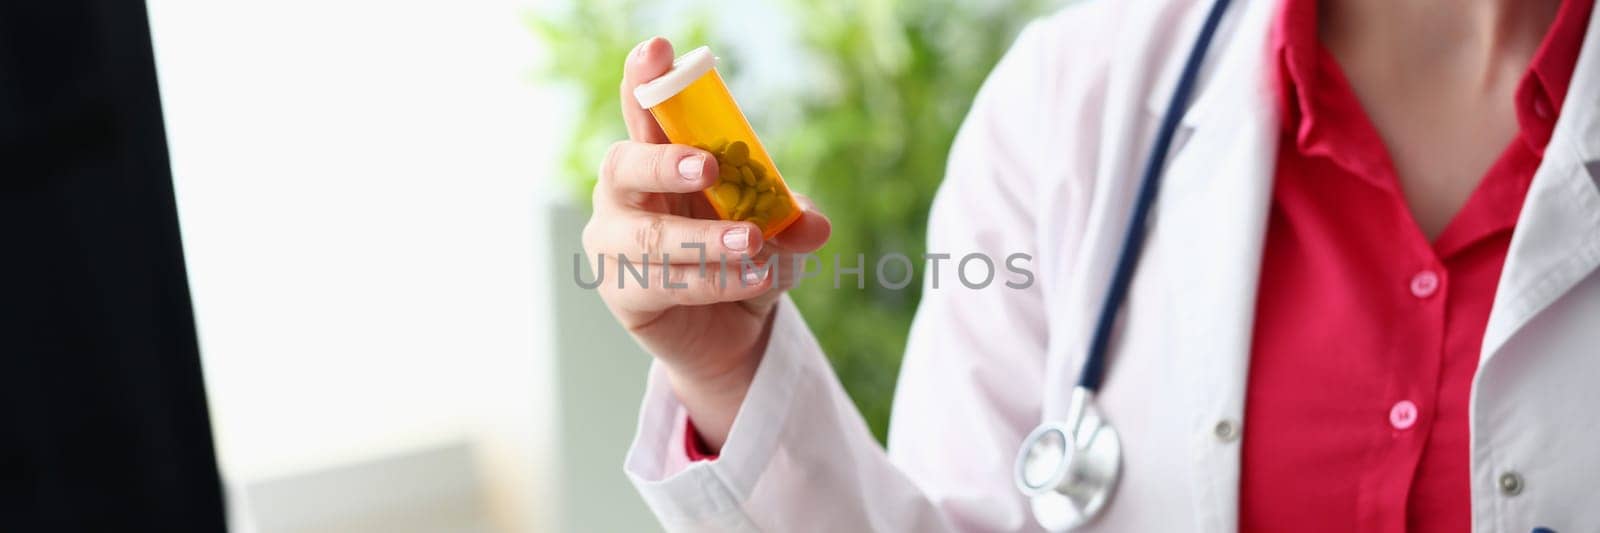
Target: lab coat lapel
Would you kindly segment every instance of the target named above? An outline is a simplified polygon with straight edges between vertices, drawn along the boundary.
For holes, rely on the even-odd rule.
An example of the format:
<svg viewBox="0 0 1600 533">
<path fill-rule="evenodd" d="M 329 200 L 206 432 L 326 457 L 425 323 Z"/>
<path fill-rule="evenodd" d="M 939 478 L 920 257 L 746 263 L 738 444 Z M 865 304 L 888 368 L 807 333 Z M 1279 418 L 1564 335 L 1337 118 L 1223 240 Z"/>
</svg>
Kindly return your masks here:
<svg viewBox="0 0 1600 533">
<path fill-rule="evenodd" d="M 1600 17 L 1591 17 L 1580 58 L 1544 159 L 1531 184 L 1507 256 L 1483 344 L 1480 364 L 1482 368 L 1520 328 L 1600 266 L 1600 167 L 1600 113 L 1594 106 L 1600 99 Z"/>
<path fill-rule="evenodd" d="M 1171 301 L 1178 352 L 1170 357 L 1188 388 L 1184 414 L 1185 434 L 1195 436 L 1190 447 L 1201 531 L 1236 531 L 1240 458 L 1238 442 L 1221 443 L 1213 437 L 1213 428 L 1224 420 L 1237 424 L 1242 418 L 1258 276 L 1277 150 L 1278 122 L 1272 97 L 1265 83 L 1266 43 L 1274 2 L 1259 1 L 1244 3 L 1233 22 L 1238 26 L 1233 38 L 1218 42 L 1212 60 L 1218 61 L 1215 80 L 1198 93 L 1185 122 L 1193 125 L 1187 143 L 1171 157 L 1151 240 L 1160 243 L 1163 268 L 1174 293 Z"/>
</svg>

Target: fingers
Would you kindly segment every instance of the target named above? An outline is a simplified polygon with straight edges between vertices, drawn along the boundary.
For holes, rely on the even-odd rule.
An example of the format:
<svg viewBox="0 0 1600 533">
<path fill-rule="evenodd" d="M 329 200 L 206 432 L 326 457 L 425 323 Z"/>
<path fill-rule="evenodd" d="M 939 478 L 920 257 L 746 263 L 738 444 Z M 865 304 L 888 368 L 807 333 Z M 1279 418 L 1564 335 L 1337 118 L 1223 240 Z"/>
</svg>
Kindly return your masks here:
<svg viewBox="0 0 1600 533">
<path fill-rule="evenodd" d="M 648 193 L 689 193 L 701 191 L 715 183 L 718 173 L 716 161 L 707 152 L 683 145 L 655 144 L 627 141 L 621 141 L 612 145 L 600 168 L 597 195 L 603 193 L 623 203 L 633 203 L 640 195 Z"/>
<path fill-rule="evenodd" d="M 729 263 L 724 269 L 713 263 L 705 269 L 689 265 L 641 265 L 633 262 L 624 267 L 616 257 L 604 257 L 603 261 L 600 290 L 608 304 L 632 311 L 657 311 L 678 306 L 696 306 L 749 300 L 766 294 L 773 286 L 772 270 L 766 265 L 758 265 L 754 268 L 745 267 L 736 261 Z"/>
<path fill-rule="evenodd" d="M 585 249 L 590 253 L 612 256 L 625 256 L 637 262 L 717 265 L 721 260 L 736 264 L 741 256 L 757 254 L 763 246 L 762 236 L 754 223 L 698 219 L 648 212 L 639 211 L 623 215 L 594 217 L 585 228 L 583 237 Z"/>
<path fill-rule="evenodd" d="M 831 223 L 827 217 L 815 209 L 814 203 L 807 197 L 799 194 L 795 194 L 796 199 L 803 209 L 803 215 L 784 231 L 773 239 L 774 246 L 786 251 L 797 252 L 811 252 L 820 248 L 828 239 L 831 234 Z"/>
<path fill-rule="evenodd" d="M 671 145 L 652 115 L 633 97 L 635 88 L 666 73 L 671 67 L 674 54 L 671 44 L 658 36 L 638 44 L 625 61 L 622 84 L 619 88 L 621 109 L 631 141 L 614 144 L 601 166 L 599 184 L 595 190 L 596 216 L 584 230 L 584 246 L 596 263 L 608 304 L 643 311 L 735 301 L 769 301 L 776 283 L 792 284 L 793 275 L 775 263 L 820 248 L 832 232 L 829 220 L 812 208 L 809 199 L 799 197 L 805 213 L 772 243 L 765 243 L 753 223 L 698 219 L 660 213 L 667 208 L 645 204 L 656 193 L 695 193 L 715 184 L 719 172 L 715 161 L 706 152 L 685 146 Z M 636 283 L 643 264 L 656 267 L 644 277 L 652 283 Z M 744 263 L 752 256 L 762 263 L 755 269 Z M 634 260 L 630 268 L 623 269 L 619 257 Z"/>
<path fill-rule="evenodd" d="M 601 280 L 600 291 L 610 306 L 635 311 L 658 311 L 677 306 L 695 306 L 726 302 L 743 302 L 755 309 L 769 305 L 780 291 L 794 286 L 804 277 L 816 275 L 821 267 L 816 258 L 807 255 L 825 243 L 832 228 L 827 218 L 815 209 L 808 198 L 797 198 L 805 211 L 802 218 L 771 243 L 762 243 L 758 227 L 746 222 L 697 219 L 639 211 L 598 214 L 584 230 L 584 243 Z M 669 264 L 662 254 L 671 255 Z M 702 244 L 706 254 L 698 253 Z"/>
<path fill-rule="evenodd" d="M 803 276 L 814 277 L 821 272 L 820 260 L 814 256 L 807 257 L 806 252 L 784 252 L 772 256 L 763 260 L 778 265 L 774 282 L 775 286 L 781 290 L 787 290 L 797 285 Z"/>
<path fill-rule="evenodd" d="M 645 109 L 640 106 L 633 92 L 638 85 L 653 80 L 670 70 L 673 58 L 673 47 L 665 38 L 655 37 L 636 45 L 625 62 L 623 78 L 620 89 L 621 108 L 630 139 L 634 141 L 648 143 L 666 143 L 667 139 L 652 115 Z"/>
</svg>

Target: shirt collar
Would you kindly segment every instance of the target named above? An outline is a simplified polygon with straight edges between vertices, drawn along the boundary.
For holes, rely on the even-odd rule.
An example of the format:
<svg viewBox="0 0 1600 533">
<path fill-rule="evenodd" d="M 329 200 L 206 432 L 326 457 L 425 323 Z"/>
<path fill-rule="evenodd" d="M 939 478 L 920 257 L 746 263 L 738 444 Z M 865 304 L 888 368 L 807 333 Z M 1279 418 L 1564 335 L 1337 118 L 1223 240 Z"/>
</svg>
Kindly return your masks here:
<svg viewBox="0 0 1600 533">
<path fill-rule="evenodd" d="M 1367 146 L 1380 138 L 1367 120 L 1365 112 L 1335 59 L 1321 43 L 1318 31 L 1318 0 L 1284 0 L 1272 27 L 1270 41 L 1276 74 L 1268 78 L 1275 83 L 1285 142 L 1291 140 L 1302 155 L 1326 158 L 1360 176 L 1379 177 L 1390 164 L 1382 146 Z"/>
<path fill-rule="evenodd" d="M 1352 117 L 1364 117 L 1365 113 L 1350 91 L 1324 90 L 1328 83 L 1349 86 L 1337 64 L 1322 45 L 1318 33 L 1318 0 L 1284 0 L 1272 27 L 1270 43 L 1275 74 L 1268 78 L 1274 85 L 1285 135 L 1291 135 L 1301 153 L 1330 157 L 1342 164 L 1357 168 L 1382 162 L 1349 160 L 1330 147 L 1338 144 L 1333 137 L 1350 128 L 1332 126 L 1323 122 L 1339 123 Z M 1516 92 L 1516 110 L 1523 140 L 1540 155 L 1549 140 L 1570 84 L 1595 0 L 1564 0 L 1550 29 L 1546 34 Z"/>
<path fill-rule="evenodd" d="M 1276 95 L 1284 131 L 1302 136 L 1312 110 L 1310 88 L 1317 86 L 1316 53 L 1319 48 L 1316 30 L 1316 0 L 1284 0 L 1270 30 L 1269 42 L 1272 65 L 1270 81 Z"/>
<path fill-rule="evenodd" d="M 1520 83 L 1515 96 L 1518 121 L 1523 133 L 1522 137 L 1536 153 L 1542 154 L 1551 137 L 1556 119 L 1560 114 L 1573 76 L 1595 0 L 1564 0 L 1553 23 L 1531 61 L 1528 71 Z"/>
</svg>

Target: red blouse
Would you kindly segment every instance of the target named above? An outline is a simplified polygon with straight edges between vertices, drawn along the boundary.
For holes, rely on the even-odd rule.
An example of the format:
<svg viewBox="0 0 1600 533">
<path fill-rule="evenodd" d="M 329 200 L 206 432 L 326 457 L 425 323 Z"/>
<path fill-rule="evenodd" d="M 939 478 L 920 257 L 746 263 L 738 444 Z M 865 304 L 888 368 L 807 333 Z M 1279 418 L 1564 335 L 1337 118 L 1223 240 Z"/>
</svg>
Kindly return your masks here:
<svg viewBox="0 0 1600 533">
<path fill-rule="evenodd" d="M 1566 0 L 1515 94 L 1520 131 L 1436 241 L 1429 243 L 1413 219 L 1381 140 L 1334 60 L 1317 39 L 1316 0 L 1286 0 L 1274 28 L 1272 49 L 1285 117 L 1263 259 L 1247 393 L 1241 486 L 1240 530 L 1251 532 L 1457 532 L 1470 530 L 1468 399 L 1497 282 L 1521 205 L 1564 100 L 1594 0 Z M 715 460 L 688 421 L 683 445 L 690 460 Z"/>
<path fill-rule="evenodd" d="M 1460 532 L 1470 530 L 1469 396 L 1494 295 L 1518 214 L 1565 98 L 1594 0 L 1566 0 L 1514 94 L 1520 131 L 1484 175 L 1475 192 L 1431 244 L 1413 218 L 1384 145 L 1331 54 L 1318 41 L 1317 0 L 1286 0 L 1273 30 L 1272 49 L 1284 118 L 1260 281 L 1243 431 L 1240 530 L 1255 532 Z"/>
</svg>

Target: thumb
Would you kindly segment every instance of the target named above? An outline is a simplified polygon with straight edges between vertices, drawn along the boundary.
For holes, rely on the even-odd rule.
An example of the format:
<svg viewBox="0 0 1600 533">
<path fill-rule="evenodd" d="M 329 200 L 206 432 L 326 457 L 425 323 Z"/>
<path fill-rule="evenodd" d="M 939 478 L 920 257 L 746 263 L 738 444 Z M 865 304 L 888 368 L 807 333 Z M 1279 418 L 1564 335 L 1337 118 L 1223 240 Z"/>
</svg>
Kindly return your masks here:
<svg viewBox="0 0 1600 533">
<path fill-rule="evenodd" d="M 671 68 L 673 56 L 673 48 L 669 41 L 660 37 L 654 37 L 638 44 L 625 60 L 623 80 L 620 89 L 621 108 L 630 139 L 634 141 L 661 144 L 669 141 L 649 111 L 641 107 L 634 95 L 635 88 L 664 74 Z"/>
</svg>

